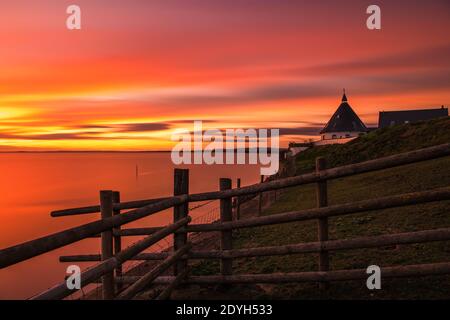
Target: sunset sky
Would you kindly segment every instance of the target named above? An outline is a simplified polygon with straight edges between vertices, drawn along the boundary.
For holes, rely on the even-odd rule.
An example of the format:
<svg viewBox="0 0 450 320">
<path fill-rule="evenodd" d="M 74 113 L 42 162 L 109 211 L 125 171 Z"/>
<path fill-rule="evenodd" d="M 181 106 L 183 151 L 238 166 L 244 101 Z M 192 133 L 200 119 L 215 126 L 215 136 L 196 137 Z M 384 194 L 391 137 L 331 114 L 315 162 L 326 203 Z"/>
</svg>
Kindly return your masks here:
<svg viewBox="0 0 450 320">
<path fill-rule="evenodd" d="M 194 120 L 204 120 L 207 128 L 280 128 L 284 147 L 287 142 L 315 136 L 339 105 L 343 87 L 347 89 L 349 102 L 367 126 L 376 126 L 379 111 L 450 106 L 450 0 L 414 1 L 363 1 L 225 0 L 39 0 L 2 1 L 0 8 L 0 151 L 38 150 L 169 150 L 174 143 L 169 140 L 175 128 L 192 128 Z M 75 3 L 82 8 L 82 31 L 69 31 L 66 27 L 66 7 Z M 366 28 L 366 7 L 377 3 L 382 9 L 382 31 L 371 31 Z"/>
</svg>

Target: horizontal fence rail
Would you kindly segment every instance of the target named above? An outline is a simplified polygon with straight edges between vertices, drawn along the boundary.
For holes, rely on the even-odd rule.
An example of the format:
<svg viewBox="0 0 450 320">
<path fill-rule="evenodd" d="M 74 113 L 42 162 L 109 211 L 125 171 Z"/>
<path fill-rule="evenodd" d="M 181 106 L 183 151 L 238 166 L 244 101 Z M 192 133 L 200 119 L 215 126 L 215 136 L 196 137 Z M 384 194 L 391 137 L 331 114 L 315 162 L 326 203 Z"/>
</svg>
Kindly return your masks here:
<svg viewBox="0 0 450 320">
<path fill-rule="evenodd" d="M 367 269 L 351 269 L 349 270 L 344 270 L 320 272 L 277 273 L 267 274 L 254 274 L 232 275 L 225 276 L 221 275 L 201 276 L 190 276 L 183 282 L 186 284 L 232 284 L 255 283 L 284 283 L 307 282 L 340 281 L 367 279 Z M 383 278 L 419 277 L 424 276 L 450 274 L 450 262 L 425 264 L 386 267 L 381 267 L 381 273 Z M 170 276 L 159 277 L 152 282 L 156 285 L 171 284 L 176 277 Z M 125 276 L 116 280 L 122 283 L 127 284 L 133 283 L 139 280 L 140 276 Z"/>
<path fill-rule="evenodd" d="M 214 199 L 221 199 L 259 193 L 269 191 L 317 182 L 329 180 L 375 171 L 396 167 L 422 161 L 434 159 L 450 155 L 450 143 L 441 145 L 382 158 L 321 171 L 320 173 L 313 173 L 287 178 L 272 181 L 242 188 L 223 191 L 195 194 L 189 195 L 189 202 L 202 201 L 206 201 Z"/>
<path fill-rule="evenodd" d="M 189 232 L 198 232 L 219 231 L 224 230 L 246 228 L 297 221 L 302 221 L 350 214 L 362 212 L 393 208 L 402 206 L 406 206 L 438 201 L 450 200 L 450 186 L 429 191 L 417 192 L 379 198 L 377 199 L 366 200 L 340 205 L 283 213 L 260 217 L 244 219 L 239 221 L 225 222 L 210 224 L 206 224 L 190 225 L 186 227 Z"/>
<path fill-rule="evenodd" d="M 87 214 L 96 213 L 100 212 L 100 204 L 91 206 L 75 208 L 60 210 L 52 211 L 51 214 L 52 217 L 61 217 L 66 216 Z M 146 206 L 162 201 L 169 200 L 171 197 L 166 197 L 164 198 L 158 198 L 145 200 L 141 200 L 125 202 L 118 203 L 113 205 L 114 210 L 122 210 L 133 209 L 142 207 Z"/>
<path fill-rule="evenodd" d="M 439 229 L 403 233 L 391 234 L 376 236 L 360 237 L 352 239 L 335 240 L 331 240 L 320 242 L 315 242 L 265 247 L 242 249 L 236 249 L 223 251 L 219 250 L 197 251 L 192 251 L 184 257 L 190 259 L 209 259 L 236 258 L 283 255 L 311 253 L 316 253 L 323 250 L 332 251 L 381 247 L 393 245 L 402 245 L 429 242 L 442 241 L 450 240 L 450 228 L 441 228 Z M 61 261 L 66 262 L 95 261 L 100 261 L 100 255 L 82 255 L 78 256 L 73 256 L 61 257 Z M 169 257 L 171 253 L 144 254 L 133 257 L 133 260 L 139 260 L 143 261 L 150 260 L 160 260 Z"/>
</svg>

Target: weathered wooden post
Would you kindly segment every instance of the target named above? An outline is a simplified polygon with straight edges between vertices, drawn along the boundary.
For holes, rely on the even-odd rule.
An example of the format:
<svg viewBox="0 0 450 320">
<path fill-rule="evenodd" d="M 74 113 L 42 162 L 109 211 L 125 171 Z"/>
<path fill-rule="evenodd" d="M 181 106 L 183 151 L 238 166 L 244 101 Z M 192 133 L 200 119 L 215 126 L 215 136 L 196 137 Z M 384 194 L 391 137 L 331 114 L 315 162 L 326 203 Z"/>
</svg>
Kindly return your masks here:
<svg viewBox="0 0 450 320">
<path fill-rule="evenodd" d="M 232 198 L 226 198 L 220 200 L 220 213 L 221 223 L 225 222 L 232 221 Z M 232 250 L 232 230 L 221 230 L 221 250 Z M 222 275 L 232 275 L 232 259 L 228 258 L 222 258 L 220 267 Z M 231 179 L 221 178 L 220 181 L 220 191 L 228 190 L 232 188 L 232 183 Z"/>
<path fill-rule="evenodd" d="M 109 190 L 107 191 L 100 191 L 100 199 L 101 219 L 107 219 L 113 217 L 113 192 Z M 101 233 L 101 257 L 102 261 L 109 259 L 113 256 L 113 234 L 112 229 L 105 231 Z M 114 297 L 115 284 L 114 281 L 114 272 L 106 273 L 102 278 L 102 296 L 104 300 L 112 300 Z"/>
<path fill-rule="evenodd" d="M 237 198 L 236 196 L 236 220 L 240 220 L 240 213 L 241 199 L 239 195 Z M 239 177 L 237 180 L 237 188 L 241 188 L 241 180 Z"/>
<path fill-rule="evenodd" d="M 174 196 L 189 194 L 189 169 L 175 169 L 174 174 Z M 188 216 L 189 214 L 189 203 L 187 202 L 180 205 L 174 207 L 174 223 Z M 187 242 L 187 232 L 177 231 L 174 235 L 174 252 L 184 247 Z M 187 260 L 179 260 L 174 266 L 174 274 L 177 275 L 183 272 L 187 267 Z"/>
<path fill-rule="evenodd" d="M 258 212 L 258 216 L 261 216 L 262 212 L 263 193 L 261 191 L 259 194 Z M 262 174 L 261 177 L 260 183 L 263 183 L 264 181 L 264 177 Z"/>
<path fill-rule="evenodd" d="M 328 202 L 327 181 L 319 181 L 316 186 L 316 191 L 317 207 L 324 207 L 328 206 Z M 328 217 L 318 219 L 318 241 L 322 242 L 329 240 L 328 223 Z M 328 251 L 321 251 L 319 254 L 319 271 L 329 271 L 329 256 Z M 326 158 L 320 157 L 316 159 L 316 173 L 320 174 L 320 171 L 326 169 Z M 318 286 L 322 289 L 326 289 L 328 287 L 328 283 L 321 282 Z"/>
<path fill-rule="evenodd" d="M 119 226 L 113 229 L 114 249 L 114 255 L 116 255 L 122 251 L 121 234 L 120 236 L 121 227 Z M 118 191 L 114 191 L 113 194 L 113 204 L 120 204 L 120 192 Z M 123 273 L 122 266 L 123 265 L 121 265 L 116 268 L 116 272 L 115 276 L 117 277 L 121 277 Z M 113 215 L 120 215 L 120 209 L 113 209 Z M 121 290 L 122 289 L 122 285 L 121 283 L 117 283 L 117 292 Z"/>
</svg>

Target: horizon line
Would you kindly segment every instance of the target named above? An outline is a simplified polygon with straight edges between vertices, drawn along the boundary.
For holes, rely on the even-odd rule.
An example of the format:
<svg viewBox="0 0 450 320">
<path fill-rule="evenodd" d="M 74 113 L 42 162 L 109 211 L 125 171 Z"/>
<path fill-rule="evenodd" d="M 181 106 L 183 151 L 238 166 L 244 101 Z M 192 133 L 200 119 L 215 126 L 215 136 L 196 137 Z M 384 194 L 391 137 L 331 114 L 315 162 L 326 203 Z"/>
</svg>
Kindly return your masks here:
<svg viewBox="0 0 450 320">
<path fill-rule="evenodd" d="M 128 151 L 124 150 L 41 150 L 43 151 L 35 150 L 20 150 L 16 151 L 0 151 L 0 154 L 11 153 L 171 153 L 173 150 L 132 150 Z M 188 153 L 198 152 L 202 152 L 205 150 L 193 150 Z M 286 150 L 289 148 L 283 148 L 273 148 L 280 150 Z M 257 151 L 258 148 L 254 148 L 250 149 L 253 150 Z M 246 152 L 251 150 L 246 147 Z M 224 149 L 223 151 L 232 150 L 230 149 Z M 232 149 L 233 151 L 237 151 L 239 149 Z M 266 149 L 271 150 L 271 148 L 269 147 Z"/>
</svg>

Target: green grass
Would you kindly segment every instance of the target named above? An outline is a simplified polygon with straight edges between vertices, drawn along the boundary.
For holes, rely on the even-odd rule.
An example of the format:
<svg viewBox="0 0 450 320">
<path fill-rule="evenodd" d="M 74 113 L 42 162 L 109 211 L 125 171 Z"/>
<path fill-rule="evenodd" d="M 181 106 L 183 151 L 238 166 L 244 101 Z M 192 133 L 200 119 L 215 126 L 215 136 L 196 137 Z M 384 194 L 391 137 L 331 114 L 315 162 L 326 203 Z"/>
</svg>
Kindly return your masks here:
<svg viewBox="0 0 450 320">
<path fill-rule="evenodd" d="M 412 125 L 405 125 L 376 131 L 345 145 L 336 145 L 312 149 L 298 156 L 296 162 L 299 173 L 314 170 L 314 160 L 316 156 L 325 156 L 332 166 L 358 162 L 438 144 L 450 142 L 450 120 L 444 119 Z M 427 190 L 450 185 L 450 162 L 448 157 L 331 181 L 328 185 L 330 205 L 343 203 L 409 192 Z M 264 285 L 265 293 L 254 298 L 291 299 L 450 299 L 450 276 L 436 276 L 431 277 L 382 280 L 382 290 L 370 291 L 366 288 L 365 281 L 352 281 L 332 283 L 326 292 L 320 292 L 315 283 L 305 284 Z M 362 236 L 367 236 L 450 227 L 450 202 L 447 201 L 330 218 L 330 239 L 347 239 Z M 371 249 L 337 251 L 330 253 L 330 262 L 332 270 L 366 268 L 370 265 L 389 266 L 450 261 L 450 241 L 397 246 Z M 241 230 L 234 234 L 234 248 L 245 248 L 280 245 L 316 241 L 317 237 L 317 221 L 309 221 L 268 226 Z M 260 273 L 317 271 L 317 254 L 301 254 L 287 256 L 236 259 L 233 266 L 235 273 Z M 262 213 L 266 215 L 316 207 L 314 184 L 292 188 L 283 192 L 277 202 Z M 203 261 L 194 268 L 194 274 L 215 274 L 219 272 L 219 265 L 217 261 Z"/>
</svg>

